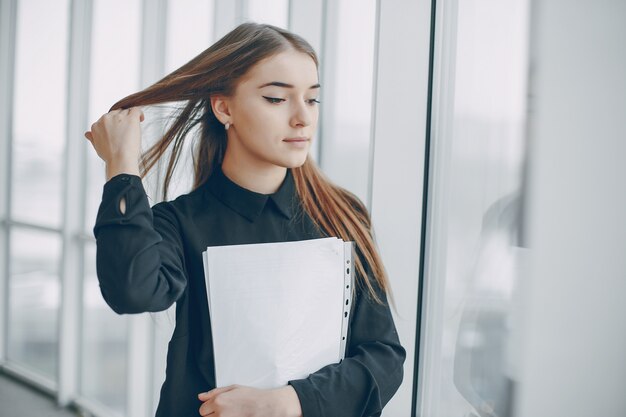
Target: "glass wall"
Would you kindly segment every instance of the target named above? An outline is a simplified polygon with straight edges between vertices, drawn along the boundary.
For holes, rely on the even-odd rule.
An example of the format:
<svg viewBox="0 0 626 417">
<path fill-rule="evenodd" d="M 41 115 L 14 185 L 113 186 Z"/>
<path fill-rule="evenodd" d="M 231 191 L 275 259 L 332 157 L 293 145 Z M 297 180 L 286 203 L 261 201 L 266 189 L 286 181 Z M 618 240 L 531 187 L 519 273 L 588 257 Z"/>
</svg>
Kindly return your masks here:
<svg viewBox="0 0 626 417">
<path fill-rule="evenodd" d="M 373 0 L 342 0 L 327 9 L 324 36 L 324 52 L 320 82 L 322 86 L 321 97 L 321 140 L 320 165 L 333 181 L 354 192 L 366 205 L 369 199 L 370 150 L 373 101 L 377 2 Z"/>
<path fill-rule="evenodd" d="M 181 0 L 170 0 L 167 5 L 167 12 L 165 58 L 165 73 L 169 73 L 181 66 L 210 46 L 213 35 L 214 6 L 213 1 Z"/>
<path fill-rule="evenodd" d="M 141 29 L 142 25 L 140 0 L 94 0 L 93 5 L 91 43 L 89 102 L 89 121 L 93 123 L 108 110 L 115 102 L 139 89 L 141 46 Z M 102 195 L 102 186 L 105 180 L 105 164 L 91 148 L 88 153 L 88 178 L 86 227 L 89 232 L 95 222 L 96 214 Z"/>
<path fill-rule="evenodd" d="M 128 342 L 127 325 L 128 317 L 115 315 L 103 300 L 95 273 L 95 243 L 87 242 L 83 250 L 85 267 L 84 271 L 81 334 L 80 395 L 125 416 L 127 404 L 127 348 Z M 115 1 L 95 0 L 93 4 L 91 34 L 88 117 L 90 122 L 94 122 L 118 100 L 139 89 L 142 16 L 140 0 L 119 0 Z M 92 230 L 101 198 L 105 179 L 105 164 L 91 148 L 87 150 L 87 183 L 85 228 L 88 235 L 93 236 Z"/>
<path fill-rule="evenodd" d="M 81 395 L 93 399 L 121 415 L 125 415 L 127 396 L 127 363 L 128 329 L 126 317 L 116 315 L 104 301 L 101 294 L 96 274 L 95 265 L 96 247 L 92 242 L 85 245 L 84 253 L 85 265 L 83 288 L 83 299 L 80 380 Z"/>
<path fill-rule="evenodd" d="M 246 20 L 248 20 L 270 24 L 284 28 L 288 28 L 289 0 L 247 0 Z"/>
<path fill-rule="evenodd" d="M 9 265 L 10 263 L 9 292 L 8 359 L 51 381 L 56 381 L 58 372 L 58 335 L 60 295 L 59 269 L 61 249 L 60 235 L 15 227 L 11 231 Z"/>
<path fill-rule="evenodd" d="M 60 228 L 62 214 L 62 172 L 64 153 L 66 89 L 66 60 L 68 40 L 68 0 L 53 2 L 44 0 L 18 2 L 17 22 L 13 119 L 13 159 L 11 211 L 15 220 Z"/>
<path fill-rule="evenodd" d="M 8 304 L 7 330 L 8 334 L 7 353 L 8 362 L 38 375 L 46 386 L 55 386 L 58 373 L 58 336 L 60 296 L 59 276 L 61 248 L 62 188 L 65 129 L 66 79 L 66 60 L 58 58 L 67 56 L 69 6 L 67 0 L 53 4 L 46 1 L 31 1 L 18 3 L 15 42 L 14 84 L 10 186 L 10 214 L 12 223 L 21 223 L 10 228 L 9 250 L 8 303 L 0 302 L 3 306 Z"/>
<path fill-rule="evenodd" d="M 316 35 L 310 43 L 320 45 L 321 118 L 318 133 L 321 166 L 331 179 L 368 201 L 370 195 L 371 151 L 378 1 L 277 0 L 273 2 L 245 0 L 163 0 L 155 2 L 136 0 L 92 0 L 83 2 L 28 0 L 12 0 L 18 7 L 14 46 L 16 54 L 9 83 L 14 86 L 13 108 L 0 110 L 12 126 L 7 142 L 10 190 L 0 189 L 8 208 L 6 221 L 0 225 L 9 247 L 0 246 L 8 275 L 0 278 L 8 293 L 0 293 L 0 304 L 6 307 L 6 355 L 0 358 L 0 368 L 10 369 L 31 383 L 59 395 L 63 404 L 72 403 L 95 415 L 106 417 L 146 417 L 153 415 L 164 375 L 167 346 L 175 320 L 174 310 L 156 315 L 118 316 L 103 301 L 95 270 L 95 244 L 92 231 L 105 182 L 105 167 L 84 137 L 73 137 L 83 115 L 68 114 L 67 108 L 86 109 L 85 131 L 119 99 L 144 87 L 146 75 L 165 75 L 206 49 L 215 39 L 216 29 L 233 28 L 243 20 L 264 22 Z M 188 141 L 169 195 L 170 199 L 189 191 L 192 177 L 190 156 L 192 141 Z M 167 121 L 168 109 L 148 108 L 143 126 L 146 147 Z M 159 201 L 159 169 L 144 181 L 151 204 Z M 79 173 L 80 181 L 67 181 L 65 173 Z M 11 56 L 3 39 L 0 57 Z M 72 336 L 59 344 L 59 334 Z M 164 17 L 162 25 L 150 19 Z M 310 10 L 316 10 L 316 19 L 311 20 Z"/>
<path fill-rule="evenodd" d="M 435 92 L 433 114 L 431 177 L 429 188 L 432 193 L 428 211 L 424 305 L 422 312 L 423 340 L 420 352 L 421 376 L 418 386 L 421 392 L 419 405 L 423 416 L 509 416 L 517 363 L 515 359 L 517 319 L 512 312 L 517 298 L 516 290 L 518 275 L 526 251 L 520 230 L 525 143 L 528 16 L 528 0 L 504 2 L 472 0 L 442 6 L 438 11 L 439 43 L 435 51 Z"/>
</svg>

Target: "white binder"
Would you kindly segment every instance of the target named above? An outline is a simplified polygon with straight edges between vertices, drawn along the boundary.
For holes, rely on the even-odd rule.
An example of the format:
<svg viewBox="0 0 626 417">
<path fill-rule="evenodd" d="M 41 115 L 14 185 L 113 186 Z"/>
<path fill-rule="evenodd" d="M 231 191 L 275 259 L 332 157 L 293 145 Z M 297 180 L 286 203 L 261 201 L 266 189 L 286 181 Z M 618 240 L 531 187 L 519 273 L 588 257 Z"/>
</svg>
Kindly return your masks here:
<svg viewBox="0 0 626 417">
<path fill-rule="evenodd" d="M 353 253 L 355 244 L 332 237 L 288 242 L 218 246 L 208 247 L 203 254 L 204 269 L 215 359 L 215 372 L 217 387 L 237 384 L 263 388 L 283 387 L 289 380 L 304 378 L 326 365 L 339 362 L 344 358 L 354 283 Z"/>
</svg>

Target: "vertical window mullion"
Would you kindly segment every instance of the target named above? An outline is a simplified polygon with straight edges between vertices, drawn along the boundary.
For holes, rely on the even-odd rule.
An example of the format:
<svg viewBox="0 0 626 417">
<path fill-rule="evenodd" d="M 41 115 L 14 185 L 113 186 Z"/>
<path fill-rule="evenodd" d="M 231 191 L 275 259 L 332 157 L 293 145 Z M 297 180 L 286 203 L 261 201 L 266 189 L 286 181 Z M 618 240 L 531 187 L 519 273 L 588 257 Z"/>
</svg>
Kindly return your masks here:
<svg viewBox="0 0 626 417">
<path fill-rule="evenodd" d="M 61 269 L 62 287 L 59 344 L 59 378 L 58 401 L 60 405 L 65 405 L 77 397 L 80 360 L 80 337 L 82 290 L 84 240 L 78 237 L 82 235 L 85 218 L 86 157 L 87 143 L 82 137 L 88 121 L 88 98 L 92 4 L 90 0 L 84 1 L 72 1 L 70 5 L 70 26 L 68 60 L 67 88 L 66 141 L 63 186 L 63 227 L 62 231 L 63 247 Z"/>
<path fill-rule="evenodd" d="M 16 20 L 17 0 L 7 0 L 0 3 L 0 88 L 3 92 L 0 96 L 0 138 L 0 193 L 0 306 L 0 366 L 6 359 L 6 354 L 8 343 L 8 291 L 9 269 L 9 224 L 11 202 L 10 195 L 11 173 L 11 144 L 14 73 L 14 66 L 16 31 L 15 24 Z"/>
<path fill-rule="evenodd" d="M 323 62 L 322 56 L 323 56 L 324 16 L 324 0 L 289 0 L 288 29 L 293 32 L 301 36 L 309 42 L 318 55 L 318 58 Z M 319 161 L 320 149 L 321 129 L 318 128 L 317 136 L 313 142 L 311 150 L 311 156 L 315 161 Z M 320 121 L 319 126 L 322 126 L 323 114 L 320 114 Z"/>
<path fill-rule="evenodd" d="M 154 326 L 149 313 L 138 315 L 129 316 L 128 339 L 128 357 L 127 416 L 149 417 L 152 412 L 152 390 L 154 346 L 152 342 L 154 338 Z M 142 7 L 142 25 L 140 83 L 142 88 L 154 83 L 163 76 L 165 60 L 164 47 L 165 42 L 167 1 L 163 0 L 154 1 L 144 0 Z"/>
<path fill-rule="evenodd" d="M 214 27 L 214 39 L 218 40 L 228 32 L 233 29 L 241 17 L 241 8 L 242 10 L 241 0 L 215 0 Z"/>
<path fill-rule="evenodd" d="M 375 40 L 377 1 L 373 0 L 362 2 L 354 0 L 346 0 L 341 2 L 326 2 L 324 13 L 324 39 L 321 77 L 322 91 L 320 153 L 318 163 L 332 180 L 339 185 L 352 191 L 366 204 L 369 199 L 369 183 L 372 113 L 375 49 Z M 352 26 L 361 27 L 358 33 L 345 29 Z M 352 162 L 349 168 L 344 164 L 348 154 Z"/>
</svg>

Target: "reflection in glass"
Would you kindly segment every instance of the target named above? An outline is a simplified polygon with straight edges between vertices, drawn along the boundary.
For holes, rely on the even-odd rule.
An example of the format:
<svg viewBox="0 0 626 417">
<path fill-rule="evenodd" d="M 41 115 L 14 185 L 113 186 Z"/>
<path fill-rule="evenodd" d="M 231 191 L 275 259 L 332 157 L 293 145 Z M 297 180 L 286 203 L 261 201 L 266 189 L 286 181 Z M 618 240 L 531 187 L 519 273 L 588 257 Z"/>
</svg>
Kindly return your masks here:
<svg viewBox="0 0 626 417">
<path fill-rule="evenodd" d="M 330 106 L 323 111 L 323 129 L 321 163 L 323 169 L 333 181 L 353 192 L 366 204 L 368 198 L 369 158 L 370 146 L 374 67 L 375 32 L 376 28 L 376 0 L 344 0 L 330 3 L 328 7 L 333 7 L 331 18 L 327 18 L 328 32 L 336 34 L 326 42 L 322 65 L 324 69 L 321 75 L 322 93 L 321 91 L 322 106 Z"/>
<path fill-rule="evenodd" d="M 487 209 L 483 217 L 478 249 L 476 253 L 475 263 L 468 278 L 469 289 L 463 302 L 454 352 L 453 377 L 454 386 L 479 416 L 511 416 L 513 401 L 514 375 L 512 371 L 511 336 L 512 306 L 516 282 L 520 275 L 518 271 L 522 263 L 523 252 L 520 231 L 521 200 L 519 194 L 515 193 L 499 199 Z"/>
<path fill-rule="evenodd" d="M 85 246 L 85 270 L 83 288 L 81 358 L 81 382 L 80 386 L 81 394 L 88 398 L 97 400 L 108 408 L 116 411 L 123 415 L 126 407 L 127 380 L 126 376 L 127 360 L 127 317 L 116 315 L 105 302 L 101 294 L 97 278 L 95 264 L 96 247 L 92 242 Z"/>
<path fill-rule="evenodd" d="M 141 0 L 95 0 L 93 6 L 92 42 L 91 47 L 89 117 L 90 123 L 94 122 L 112 106 L 115 102 L 129 94 L 136 92 L 139 88 L 141 21 Z M 102 189 L 105 182 L 105 165 L 90 145 L 88 153 L 88 166 L 86 224 L 87 230 L 91 230 L 95 222 L 96 215 L 102 196 Z"/>
<path fill-rule="evenodd" d="M 17 20 L 13 133 L 12 198 L 12 217 L 16 220 L 59 227 L 61 222 L 62 198 L 62 173 L 65 130 L 66 86 L 66 71 L 68 36 L 68 1 L 31 0 L 18 2 Z"/>
<path fill-rule="evenodd" d="M 10 234 L 9 320 L 8 331 L 8 359 L 56 382 L 58 370 L 58 322 L 60 299 L 60 287 L 59 270 L 61 247 L 60 235 L 45 232 L 26 230 L 14 227 Z"/>
<path fill-rule="evenodd" d="M 432 226 L 428 259 L 426 327 L 423 361 L 422 413 L 434 417 L 511 416 L 516 375 L 515 333 L 519 326 L 516 318 L 512 316 L 518 295 L 516 290 L 526 251 L 520 237 L 525 142 L 527 58 L 527 18 L 528 0 L 519 0 L 503 3 L 481 0 L 457 2 L 455 50 L 442 52 L 442 67 L 450 66 L 454 79 L 440 81 L 450 90 L 442 89 L 436 120 L 449 122 L 434 131 L 435 160 L 433 198 L 430 220 Z"/>
</svg>

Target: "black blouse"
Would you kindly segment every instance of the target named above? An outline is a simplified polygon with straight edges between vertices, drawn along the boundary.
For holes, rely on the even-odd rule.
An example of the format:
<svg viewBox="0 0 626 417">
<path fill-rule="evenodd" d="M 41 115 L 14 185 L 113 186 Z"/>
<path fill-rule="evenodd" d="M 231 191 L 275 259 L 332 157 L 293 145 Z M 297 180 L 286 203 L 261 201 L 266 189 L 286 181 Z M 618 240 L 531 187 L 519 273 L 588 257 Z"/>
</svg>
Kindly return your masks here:
<svg viewBox="0 0 626 417">
<path fill-rule="evenodd" d="M 97 241 L 97 273 L 102 294 L 108 305 L 118 314 L 163 311 L 176 302 L 176 327 L 168 346 L 166 378 L 161 391 L 156 417 L 196 417 L 201 403 L 196 396 L 215 387 L 212 340 L 201 253 L 209 246 L 290 241 L 327 237 L 301 208 L 290 168 L 279 189 L 273 194 L 261 194 L 243 188 L 225 176 L 220 166 L 203 186 L 170 202 L 157 203 L 151 209 L 139 175 L 119 174 L 106 182 L 93 231 Z M 377 416 L 397 390 L 402 380 L 405 351 L 400 344 L 386 297 L 370 274 L 367 264 L 368 277 L 386 304 L 379 305 L 357 285 L 348 334 L 345 360 L 340 363 L 330 364 L 302 379 L 289 381 L 299 397 L 304 417 L 344 417 Z M 126 211 L 123 215 L 118 206 L 124 196 L 126 200 Z"/>
</svg>

